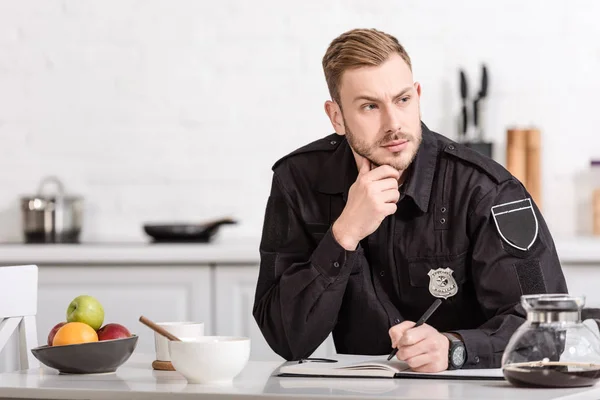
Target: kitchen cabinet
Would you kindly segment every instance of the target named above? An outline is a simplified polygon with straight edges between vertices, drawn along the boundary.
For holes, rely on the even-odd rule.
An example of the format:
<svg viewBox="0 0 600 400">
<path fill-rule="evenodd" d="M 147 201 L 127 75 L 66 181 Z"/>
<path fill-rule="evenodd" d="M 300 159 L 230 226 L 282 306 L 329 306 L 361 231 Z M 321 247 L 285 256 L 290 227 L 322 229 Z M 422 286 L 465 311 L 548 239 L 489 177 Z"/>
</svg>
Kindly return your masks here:
<svg viewBox="0 0 600 400">
<path fill-rule="evenodd" d="M 65 320 L 67 307 L 72 299 L 82 294 L 88 294 L 97 298 L 103 305 L 105 313 L 105 323 L 120 323 L 139 336 L 136 352 L 154 353 L 154 333 L 138 321 L 141 314 L 156 322 L 189 320 L 203 322 L 207 333 L 212 332 L 211 273 L 209 265 L 191 266 L 121 265 L 85 265 L 57 266 L 47 265 L 39 268 L 37 328 L 39 344 L 46 344 L 48 331 L 57 323 Z"/>
<path fill-rule="evenodd" d="M 258 265 L 250 265 L 248 266 L 219 266 L 215 268 L 215 305 L 216 331 L 221 335 L 247 336 L 251 338 L 251 359 L 267 361 L 284 361 L 269 346 L 262 335 L 252 314 L 255 290 L 259 269 Z M 314 357 L 326 357 L 336 353 L 331 334 L 313 354 Z"/>
</svg>

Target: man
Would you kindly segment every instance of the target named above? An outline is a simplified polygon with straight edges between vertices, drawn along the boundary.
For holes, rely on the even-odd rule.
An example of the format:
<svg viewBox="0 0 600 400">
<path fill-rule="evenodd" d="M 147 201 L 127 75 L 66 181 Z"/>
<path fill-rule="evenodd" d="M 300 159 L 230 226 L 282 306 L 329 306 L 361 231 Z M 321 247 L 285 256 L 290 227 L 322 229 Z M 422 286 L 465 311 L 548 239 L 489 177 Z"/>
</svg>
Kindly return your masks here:
<svg viewBox="0 0 600 400">
<path fill-rule="evenodd" d="M 497 368 L 510 336 L 524 321 L 524 312 L 518 303 L 524 294 L 568 291 L 551 236 L 540 212 L 521 183 L 496 162 L 429 130 L 420 120 L 421 85 L 413 81 L 410 57 L 394 37 L 376 30 L 351 30 L 332 41 L 322 61 L 331 99 L 324 106 L 336 133 L 300 148 L 275 163 L 271 192 L 267 204 L 260 250 L 261 263 L 253 314 L 271 349 L 289 361 L 307 357 L 332 333 L 338 353 L 384 355 L 397 348 L 396 357 L 407 362 L 414 371 L 436 372 L 451 368 Z M 443 302 L 424 325 L 412 328 L 437 297 Z"/>
</svg>

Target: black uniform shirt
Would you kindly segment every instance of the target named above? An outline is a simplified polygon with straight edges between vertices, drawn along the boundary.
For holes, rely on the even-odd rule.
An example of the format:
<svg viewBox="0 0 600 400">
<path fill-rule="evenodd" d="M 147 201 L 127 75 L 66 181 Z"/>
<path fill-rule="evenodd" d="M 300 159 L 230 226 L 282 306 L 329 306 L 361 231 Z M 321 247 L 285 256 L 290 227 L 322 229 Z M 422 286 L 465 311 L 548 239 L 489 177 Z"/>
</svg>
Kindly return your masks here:
<svg viewBox="0 0 600 400">
<path fill-rule="evenodd" d="M 345 137 L 333 134 L 307 145 L 284 157 L 275 164 L 271 192 L 267 203 L 260 249 L 261 262 L 253 314 L 265 338 L 273 350 L 287 360 L 295 360 L 309 356 L 332 333 L 337 353 L 380 355 L 391 352 L 390 327 L 404 320 L 416 321 L 435 299 L 430 292 L 430 272 L 448 269 L 458 288 L 458 293 L 445 300 L 427 322 L 439 331 L 459 333 L 465 342 L 468 357 L 464 368 L 482 368 L 499 367 L 503 351 L 512 334 L 524 321 L 524 311 L 519 303 L 521 295 L 539 293 L 567 293 L 566 285 L 551 235 L 539 210 L 522 184 L 499 164 L 462 145 L 431 131 L 422 123 L 423 140 L 402 187 L 396 213 L 386 218 L 375 232 L 362 240 L 355 251 L 347 251 L 337 243 L 330 229 L 343 210 L 349 189 L 357 177 L 356 163 Z"/>
</svg>

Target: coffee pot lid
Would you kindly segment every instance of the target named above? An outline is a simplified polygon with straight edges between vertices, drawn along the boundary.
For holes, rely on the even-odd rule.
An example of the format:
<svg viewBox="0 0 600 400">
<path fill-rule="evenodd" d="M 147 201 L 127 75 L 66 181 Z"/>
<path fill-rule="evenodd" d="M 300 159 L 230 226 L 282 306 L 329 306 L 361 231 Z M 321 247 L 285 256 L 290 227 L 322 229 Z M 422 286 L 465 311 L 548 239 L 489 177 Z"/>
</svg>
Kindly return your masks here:
<svg viewBox="0 0 600 400">
<path fill-rule="evenodd" d="M 522 302 L 524 307 L 529 310 L 544 311 L 578 311 L 585 305 L 585 298 L 582 296 L 573 296 L 566 294 L 537 294 L 535 295 L 528 295 L 522 296 Z"/>
</svg>

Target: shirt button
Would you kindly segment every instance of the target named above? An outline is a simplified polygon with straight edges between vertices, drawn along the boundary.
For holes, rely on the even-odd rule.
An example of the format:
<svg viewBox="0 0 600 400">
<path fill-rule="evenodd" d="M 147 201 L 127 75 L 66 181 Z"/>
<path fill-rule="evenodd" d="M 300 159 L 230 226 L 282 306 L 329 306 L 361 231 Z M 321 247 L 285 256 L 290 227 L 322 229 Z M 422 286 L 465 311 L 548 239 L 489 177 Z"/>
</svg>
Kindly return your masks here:
<svg viewBox="0 0 600 400">
<path fill-rule="evenodd" d="M 330 141 L 331 146 L 332 145 L 334 145 L 338 142 L 334 140 Z"/>
<path fill-rule="evenodd" d="M 394 321 L 395 324 L 399 324 L 401 322 L 397 317 Z"/>
<path fill-rule="evenodd" d="M 480 361 L 480 359 L 477 355 L 474 359 L 475 364 L 478 364 Z"/>
<path fill-rule="evenodd" d="M 445 213 L 447 209 L 445 208 L 447 207 L 441 207 L 440 211 L 443 213 Z"/>
<path fill-rule="evenodd" d="M 339 264 L 337 261 L 333 263 L 333 265 L 335 268 L 339 268 Z"/>
<path fill-rule="evenodd" d="M 441 224 L 443 224 L 447 221 L 446 220 L 445 218 L 441 218 L 440 221 Z"/>
<path fill-rule="evenodd" d="M 382 278 L 385 274 L 385 272 L 383 271 L 382 272 L 381 270 L 380 275 Z"/>
<path fill-rule="evenodd" d="M 455 148 L 455 146 L 453 145 L 449 145 L 448 148 L 450 150 L 454 150 Z"/>
</svg>

